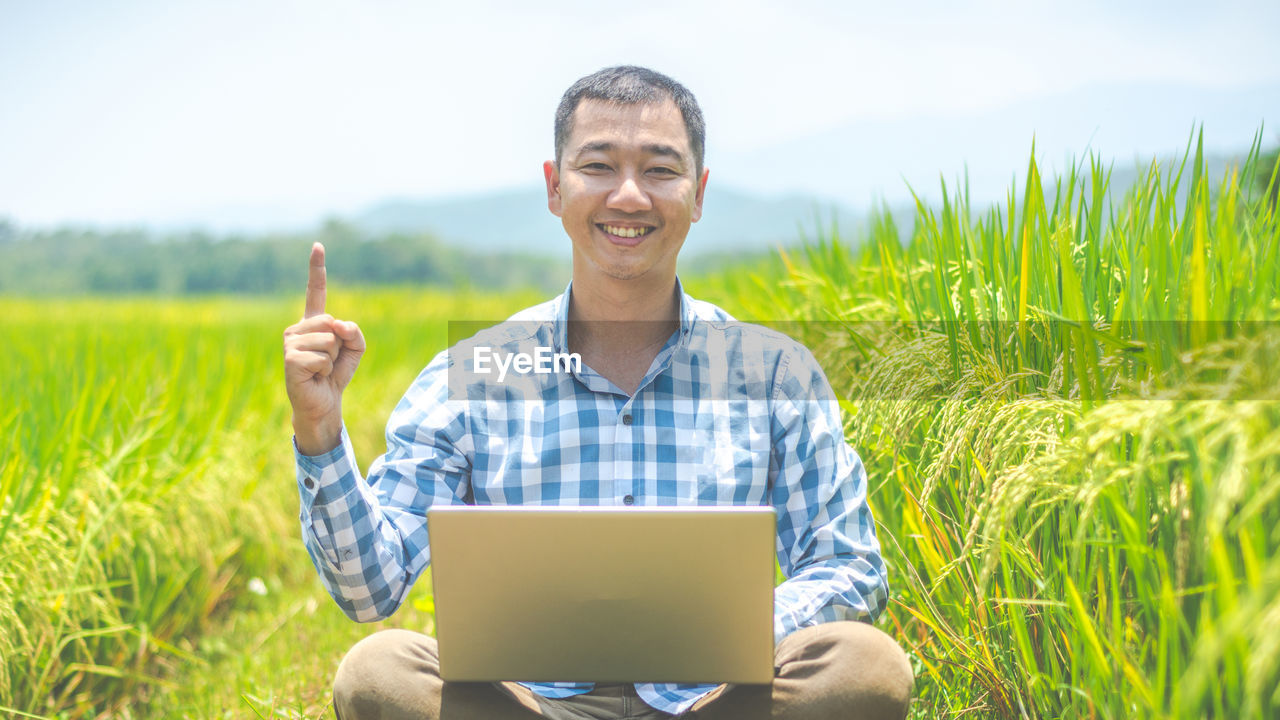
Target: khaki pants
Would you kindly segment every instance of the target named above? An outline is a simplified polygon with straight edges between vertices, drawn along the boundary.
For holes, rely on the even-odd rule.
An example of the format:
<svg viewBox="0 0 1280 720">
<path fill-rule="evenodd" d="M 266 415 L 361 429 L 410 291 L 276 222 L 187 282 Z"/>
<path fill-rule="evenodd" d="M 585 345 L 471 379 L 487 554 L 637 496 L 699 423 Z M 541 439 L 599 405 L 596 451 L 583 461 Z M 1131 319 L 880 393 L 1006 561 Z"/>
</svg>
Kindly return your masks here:
<svg viewBox="0 0 1280 720">
<path fill-rule="evenodd" d="M 629 685 L 599 685 L 590 693 L 560 700 L 544 698 L 515 683 L 445 683 L 439 679 L 437 648 L 434 638 L 405 630 L 387 630 L 373 634 L 356 644 L 342 661 L 334 682 L 334 705 L 340 720 L 538 720 L 653 720 L 673 717 L 646 705 Z M 913 682 L 912 672 L 905 653 L 890 637 L 866 623 L 836 622 L 801 629 L 784 639 L 775 650 L 775 679 L 771 685 L 719 686 L 682 717 L 700 720 L 760 720 L 782 718 L 797 720 L 901 720 L 906 715 Z"/>
</svg>

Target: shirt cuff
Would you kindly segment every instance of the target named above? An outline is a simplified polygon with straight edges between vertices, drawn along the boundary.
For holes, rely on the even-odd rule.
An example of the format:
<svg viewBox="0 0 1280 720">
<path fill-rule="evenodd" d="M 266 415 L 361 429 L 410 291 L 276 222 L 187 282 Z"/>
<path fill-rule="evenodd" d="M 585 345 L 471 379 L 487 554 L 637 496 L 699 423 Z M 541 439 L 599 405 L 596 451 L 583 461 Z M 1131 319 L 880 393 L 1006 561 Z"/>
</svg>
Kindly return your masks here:
<svg viewBox="0 0 1280 720">
<path fill-rule="evenodd" d="M 305 455 L 299 450 L 295 437 L 293 441 L 298 487 L 304 508 L 310 505 L 321 504 L 344 496 L 354 488 L 357 464 L 354 455 L 354 451 L 344 425 L 340 430 L 340 443 L 331 450 L 320 455 L 311 456 Z"/>
<path fill-rule="evenodd" d="M 800 628 L 817 623 L 816 616 L 821 608 L 821 600 L 804 591 L 793 582 L 785 582 L 774 589 L 774 625 L 775 645 Z"/>
<path fill-rule="evenodd" d="M 787 600 L 784 594 L 775 589 L 774 620 L 774 626 L 775 646 L 788 636 L 799 628 L 800 621 L 788 605 Z"/>
</svg>

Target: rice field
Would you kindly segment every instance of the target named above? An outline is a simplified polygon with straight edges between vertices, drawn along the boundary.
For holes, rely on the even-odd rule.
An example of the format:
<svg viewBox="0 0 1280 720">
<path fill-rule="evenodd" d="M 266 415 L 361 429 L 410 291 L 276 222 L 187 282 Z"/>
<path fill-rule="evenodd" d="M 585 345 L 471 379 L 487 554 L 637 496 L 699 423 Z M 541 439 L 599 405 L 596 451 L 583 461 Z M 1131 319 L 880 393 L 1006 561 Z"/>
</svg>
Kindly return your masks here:
<svg viewBox="0 0 1280 720">
<path fill-rule="evenodd" d="M 976 209 L 954 188 L 939 206 L 919 205 L 912 228 L 896 228 L 888 212 L 852 235 L 830 232 L 753 270 L 685 280 L 691 292 L 748 319 L 774 322 L 812 347 L 845 405 L 848 437 L 866 462 L 892 584 L 892 602 L 880 624 L 907 647 L 917 670 L 916 718 L 1271 718 L 1280 714 L 1280 357 L 1280 232 L 1276 207 L 1248 186 L 1257 152 L 1238 172 L 1211 179 L 1195 146 L 1178 167 L 1154 166 L 1133 187 L 1109 188 L 1107 169 L 1091 160 L 1048 182 L 1032 159 L 1003 204 Z M 273 658 L 282 679 L 221 676 L 209 649 L 260 592 L 311 601 L 317 585 L 298 538 L 287 403 L 281 384 L 280 333 L 301 311 L 298 297 L 31 301 L 0 298 L 0 341 L 6 349 L 0 396 L 0 712 L 20 717 L 204 717 L 320 717 L 329 676 L 314 670 L 315 703 L 260 698 L 259 687 L 283 680 L 306 637 L 339 633 L 340 614 L 296 612 L 266 625 L 292 627 L 240 651 Z M 379 452 L 385 416 L 446 335 L 446 319 L 496 319 L 541 299 L 524 293 L 488 297 L 332 288 L 331 308 L 360 322 L 371 347 L 347 395 L 348 425 L 363 463 Z M 407 612 L 428 613 L 430 600 L 420 592 Z"/>
<path fill-rule="evenodd" d="M 7 349 L 0 385 L 0 629 L 0 713 L 53 717 L 146 717 L 150 701 L 172 694 L 209 664 L 200 637 L 221 625 L 249 599 L 252 580 L 278 594 L 302 596 L 319 588 L 299 539 L 287 399 L 282 395 L 281 332 L 302 313 L 299 298 L 70 300 L 53 302 L 0 299 L 0 340 Z M 348 427 L 362 457 L 372 459 L 381 446 L 385 417 L 426 360 L 445 343 L 448 319 L 498 316 L 533 302 L 530 295 L 479 297 L 416 291 L 345 292 L 336 288 L 335 311 L 358 307 L 364 332 L 378 338 L 349 393 Z M 252 716 L 234 686 L 224 704 Z"/>
<path fill-rule="evenodd" d="M 1000 207 L 973 212 L 962 192 L 951 193 L 941 208 L 920 207 L 907 244 L 885 214 L 853 250 L 834 233 L 750 280 L 720 280 L 744 317 L 773 318 L 814 348 L 845 401 L 848 436 L 867 464 L 894 590 L 888 623 L 918 663 L 915 717 L 1271 718 L 1280 715 L 1280 347 L 1280 229 L 1274 204 L 1259 201 L 1239 179 L 1251 177 L 1256 156 L 1224 178 L 1208 178 L 1198 145 L 1177 168 L 1152 167 L 1133 188 L 1109 188 L 1106 168 L 1089 162 L 1045 188 L 1033 160 L 1021 188 Z"/>
</svg>

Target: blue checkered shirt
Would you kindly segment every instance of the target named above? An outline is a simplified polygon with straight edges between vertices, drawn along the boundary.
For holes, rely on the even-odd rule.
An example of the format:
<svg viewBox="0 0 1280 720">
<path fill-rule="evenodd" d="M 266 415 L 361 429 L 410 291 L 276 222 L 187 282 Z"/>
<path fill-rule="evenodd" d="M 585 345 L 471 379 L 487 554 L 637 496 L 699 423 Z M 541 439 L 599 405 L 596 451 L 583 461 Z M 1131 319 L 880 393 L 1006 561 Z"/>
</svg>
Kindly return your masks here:
<svg viewBox="0 0 1280 720">
<path fill-rule="evenodd" d="M 681 292 L 681 324 L 658 354 L 632 397 L 584 365 L 578 371 L 526 376 L 497 392 L 449 393 L 450 352 L 441 352 L 420 374 L 389 418 L 386 451 L 362 479 L 345 430 L 341 445 L 323 456 L 296 455 L 303 540 L 323 583 L 345 613 L 359 622 L 391 616 L 430 561 L 425 513 L 432 504 L 619 505 L 771 505 L 777 512 L 776 556 L 787 579 L 775 591 L 774 633 L 777 641 L 801 627 L 837 620 L 874 620 L 887 602 L 887 578 L 866 497 L 867 483 L 862 461 L 844 440 L 838 405 L 827 380 L 808 349 L 783 335 L 758 326 L 734 322 L 723 310 Z M 477 337 L 501 353 L 547 346 L 566 353 L 569 287 L 562 296 L 524 311 Z M 680 684 L 637 684 L 637 693 L 649 706 L 673 714 L 682 713 L 715 686 Z M 529 688 L 547 698 L 563 698 L 591 691 L 586 683 L 528 683 Z"/>
</svg>

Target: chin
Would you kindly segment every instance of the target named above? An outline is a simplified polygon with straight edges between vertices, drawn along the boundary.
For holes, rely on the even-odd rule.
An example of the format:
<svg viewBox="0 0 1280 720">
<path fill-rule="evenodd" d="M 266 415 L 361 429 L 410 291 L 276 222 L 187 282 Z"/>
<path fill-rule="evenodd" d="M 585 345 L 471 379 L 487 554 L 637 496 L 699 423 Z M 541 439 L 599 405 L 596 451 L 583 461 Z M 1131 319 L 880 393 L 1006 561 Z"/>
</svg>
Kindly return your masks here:
<svg viewBox="0 0 1280 720">
<path fill-rule="evenodd" d="M 581 267 L 591 267 L 593 273 L 619 281 L 637 280 L 657 273 L 661 274 L 668 260 L 672 260 L 672 274 L 674 275 L 674 258 L 655 258 L 647 254 L 609 252 L 615 248 L 603 248 L 604 252 L 599 252 L 600 248 L 592 248 L 598 252 L 580 253 L 576 246 L 574 264 L 582 263 Z"/>
<path fill-rule="evenodd" d="M 652 268 L 641 267 L 626 265 L 601 266 L 601 270 L 610 277 L 616 280 L 633 280 L 641 278 L 649 272 Z"/>
<path fill-rule="evenodd" d="M 575 258 L 575 263 L 582 262 L 584 267 L 590 266 L 594 273 L 616 280 L 633 280 L 642 277 L 655 269 L 656 265 L 644 262 L 644 258 L 636 257 L 620 257 L 610 254 L 599 254 L 591 253 Z"/>
</svg>

